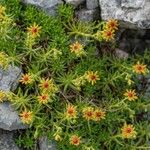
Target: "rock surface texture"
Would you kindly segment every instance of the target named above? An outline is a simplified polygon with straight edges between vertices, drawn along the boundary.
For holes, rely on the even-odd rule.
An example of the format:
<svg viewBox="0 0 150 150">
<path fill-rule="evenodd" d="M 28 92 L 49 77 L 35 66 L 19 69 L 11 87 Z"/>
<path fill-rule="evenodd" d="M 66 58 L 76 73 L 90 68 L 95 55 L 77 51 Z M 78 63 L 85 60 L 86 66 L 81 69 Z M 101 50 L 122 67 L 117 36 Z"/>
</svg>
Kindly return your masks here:
<svg viewBox="0 0 150 150">
<path fill-rule="evenodd" d="M 56 9 L 59 3 L 60 4 L 64 2 L 61 0 L 23 0 L 24 3 L 31 4 L 37 6 L 41 8 L 47 12 L 51 15 L 55 15 L 56 11 Z"/>
<path fill-rule="evenodd" d="M 144 29 L 150 29 L 150 0 L 110 0 L 99 0 L 99 2 L 101 9 L 101 15 L 102 19 L 107 20 L 113 18 L 121 21 L 123 26 L 127 28 L 132 28 L 137 29 L 135 28 Z"/>
<path fill-rule="evenodd" d="M 21 122 L 18 115 L 16 111 L 14 111 L 14 110 L 9 102 L 5 102 L 0 104 L 0 128 L 6 130 L 12 131 L 13 130 L 20 129 L 24 129 L 25 127 Z M 16 87 L 21 74 L 21 69 L 18 69 L 20 68 L 10 66 L 7 70 L 4 70 L 0 69 L 0 90 L 7 92 L 15 90 Z"/>
<path fill-rule="evenodd" d="M 6 131 L 0 130 L 0 150 L 20 150 L 18 147 L 15 143 L 14 137 L 14 133 Z"/>
<path fill-rule="evenodd" d="M 41 137 L 39 140 L 39 150 L 57 150 L 56 145 L 54 142 L 50 141 L 49 141 L 47 137 Z"/>
<path fill-rule="evenodd" d="M 82 4 L 85 3 L 85 0 L 65 0 L 65 2 L 74 6 L 75 7 L 77 7 Z"/>
<path fill-rule="evenodd" d="M 0 105 L 0 128 L 6 130 L 12 131 L 13 130 L 21 129 L 25 129 L 25 127 L 22 123 L 19 117 L 17 112 L 15 111 L 14 110 L 9 102 L 5 102 L 1 104 Z"/>
</svg>

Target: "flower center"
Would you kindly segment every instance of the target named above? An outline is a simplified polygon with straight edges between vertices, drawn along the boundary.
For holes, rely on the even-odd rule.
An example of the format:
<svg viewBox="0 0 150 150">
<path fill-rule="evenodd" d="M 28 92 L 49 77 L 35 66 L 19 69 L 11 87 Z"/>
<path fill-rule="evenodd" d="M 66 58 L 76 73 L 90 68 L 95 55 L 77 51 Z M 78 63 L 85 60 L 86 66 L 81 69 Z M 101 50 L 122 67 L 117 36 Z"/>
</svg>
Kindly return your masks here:
<svg viewBox="0 0 150 150">
<path fill-rule="evenodd" d="M 143 68 L 142 67 L 142 66 L 139 65 L 137 68 L 140 72 Z"/>
<path fill-rule="evenodd" d="M 85 114 L 88 114 L 86 115 L 90 117 L 94 114 L 90 111 Z"/>
<path fill-rule="evenodd" d="M 46 94 L 45 96 L 44 94 L 42 97 L 43 100 L 46 100 L 47 98 Z"/>
<path fill-rule="evenodd" d="M 29 115 L 27 112 L 24 116 L 24 118 L 28 119 Z"/>
<path fill-rule="evenodd" d="M 126 131 L 127 133 L 131 133 L 132 129 L 131 131 L 131 128 L 127 128 Z"/>
<path fill-rule="evenodd" d="M 37 33 L 38 29 L 37 31 L 37 28 L 32 28 L 32 33 Z"/>
<path fill-rule="evenodd" d="M 107 32 L 107 36 L 111 37 L 110 36 L 113 34 L 111 32 Z"/>
<path fill-rule="evenodd" d="M 72 115 L 74 111 L 72 110 L 74 109 L 68 109 L 68 114 Z"/>
<path fill-rule="evenodd" d="M 128 93 L 128 97 L 133 97 L 134 96 L 133 93 Z"/>
<path fill-rule="evenodd" d="M 46 82 L 45 84 L 44 82 L 44 88 L 48 88 L 49 86 L 50 85 Z"/>
<path fill-rule="evenodd" d="M 79 141 L 77 137 L 73 139 L 73 143 L 76 144 L 78 144 Z"/>
<path fill-rule="evenodd" d="M 76 50 L 80 49 L 79 48 L 79 45 L 75 45 L 74 48 Z"/>
<path fill-rule="evenodd" d="M 102 116 L 101 112 L 96 112 L 96 117 L 101 117 Z"/>
<path fill-rule="evenodd" d="M 96 80 L 96 76 L 94 75 L 92 75 L 91 78 L 91 80 Z"/>
</svg>

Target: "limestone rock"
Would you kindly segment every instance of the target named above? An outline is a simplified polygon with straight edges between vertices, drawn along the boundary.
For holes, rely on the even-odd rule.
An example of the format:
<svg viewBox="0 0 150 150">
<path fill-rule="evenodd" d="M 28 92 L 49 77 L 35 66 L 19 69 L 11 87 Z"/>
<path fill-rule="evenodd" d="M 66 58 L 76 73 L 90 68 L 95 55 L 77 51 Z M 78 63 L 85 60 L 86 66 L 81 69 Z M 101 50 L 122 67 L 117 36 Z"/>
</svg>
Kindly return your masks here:
<svg viewBox="0 0 150 150">
<path fill-rule="evenodd" d="M 99 10 L 97 9 L 90 10 L 84 9 L 79 10 L 76 14 L 76 15 L 79 20 L 88 22 L 97 20 L 98 18 L 99 20 Z"/>
<path fill-rule="evenodd" d="M 63 3 L 63 1 L 61 0 L 23 0 L 24 3 L 31 4 L 39 7 L 46 11 L 51 15 L 55 15 L 56 11 L 57 5 Z"/>
<path fill-rule="evenodd" d="M 126 52 L 120 49 L 115 49 L 115 54 L 118 58 L 127 59 L 129 56 L 130 55 Z"/>
<path fill-rule="evenodd" d="M 6 130 L 13 131 L 11 130 L 24 129 L 26 128 L 25 124 L 24 126 L 20 119 L 17 112 L 15 111 L 14 110 L 9 102 L 5 102 L 1 104 L 0 105 L 0 128 Z"/>
<path fill-rule="evenodd" d="M 46 137 L 41 137 L 39 140 L 39 150 L 57 150 L 55 143 L 52 141 L 48 141 L 48 138 Z"/>
<path fill-rule="evenodd" d="M 4 129 L 5 130 L 9 130 L 24 129 L 25 127 L 21 122 L 17 113 L 11 106 L 12 105 L 8 102 L 5 102 L 0 104 L 0 128 Z M 0 90 L 7 92 L 15 90 L 16 87 L 21 74 L 21 69 L 17 67 L 8 66 L 10 67 L 6 70 L 4 70 L 0 69 Z"/>
<path fill-rule="evenodd" d="M 75 7 L 77 7 L 85 2 L 85 0 L 65 0 L 65 2 L 74 6 Z"/>
<path fill-rule="evenodd" d="M 150 29 L 150 1 L 148 0 L 111 0 L 99 0 L 100 5 L 101 9 L 101 16 L 103 20 L 113 19 L 112 18 L 119 20 L 121 22 L 121 26 L 128 28 L 135 29 L 139 28 L 140 29 Z"/>
<path fill-rule="evenodd" d="M 19 150 L 18 146 L 15 144 L 15 140 L 13 136 L 14 134 L 11 132 L 0 130 L 0 150 Z"/>
<path fill-rule="evenodd" d="M 19 78 L 21 74 L 21 69 L 17 67 L 15 67 L 9 66 L 9 67 L 8 69 L 4 71 L 5 70 L 0 69 L 0 90 L 6 91 L 6 92 L 11 90 L 15 90 L 16 87 L 18 83 Z"/>
<path fill-rule="evenodd" d="M 99 3 L 98 0 L 86 0 L 86 5 L 87 9 L 91 10 L 92 9 L 98 8 L 99 7 Z"/>
</svg>

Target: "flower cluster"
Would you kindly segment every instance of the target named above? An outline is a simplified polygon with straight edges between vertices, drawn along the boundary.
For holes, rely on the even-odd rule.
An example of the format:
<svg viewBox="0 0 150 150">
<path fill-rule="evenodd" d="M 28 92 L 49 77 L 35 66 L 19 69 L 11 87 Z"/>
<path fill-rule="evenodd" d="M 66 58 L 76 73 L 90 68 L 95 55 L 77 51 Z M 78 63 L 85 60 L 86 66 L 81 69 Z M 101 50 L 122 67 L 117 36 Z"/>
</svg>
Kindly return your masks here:
<svg viewBox="0 0 150 150">
<path fill-rule="evenodd" d="M 100 80 L 100 78 L 98 74 L 98 71 L 94 72 L 92 71 L 89 71 L 85 72 L 85 74 L 79 77 L 78 77 L 71 82 L 76 86 L 76 88 L 79 90 L 81 90 L 81 86 L 85 85 L 86 81 L 87 81 L 93 85 L 99 80 Z"/>
<path fill-rule="evenodd" d="M 136 132 L 134 127 L 132 126 L 134 125 L 128 124 L 125 123 L 121 130 L 122 132 L 122 138 L 129 138 L 127 139 L 132 138 L 136 138 L 137 132 Z"/>
<path fill-rule="evenodd" d="M 32 23 L 34 24 L 29 27 L 27 27 L 27 37 L 25 43 L 25 44 L 29 49 L 33 49 L 32 48 L 35 43 L 36 38 L 40 36 L 41 29 L 40 25 L 39 27 L 36 23 Z"/>
<path fill-rule="evenodd" d="M 71 14 L 62 8 L 63 15 L 58 17 L 50 17 L 42 13 L 31 6 L 30 9 L 23 9 L 15 11 L 17 16 L 19 11 L 23 11 L 22 15 L 18 18 L 13 18 L 16 22 L 15 26 L 11 26 L 9 20 L 11 15 L 7 15 L 6 12 L 10 12 L 11 9 L 9 4 L 9 11 L 5 11 L 5 7 L 0 5 L 0 33 L 2 30 L 0 41 L 1 52 L 0 53 L 0 67 L 5 69 L 12 63 L 22 68 L 23 73 L 20 78 L 18 87 L 15 91 L 6 93 L 0 89 L 0 102 L 4 102 L 7 98 L 16 110 L 20 113 L 20 119 L 24 124 L 28 124 L 29 128 L 23 136 L 19 136 L 24 147 L 31 149 L 30 143 L 36 144 L 35 140 L 42 136 L 46 136 L 51 140 L 57 141 L 59 149 L 77 149 L 86 150 L 109 149 L 140 149 L 138 146 L 147 144 L 148 135 L 147 129 L 148 123 L 145 117 L 149 107 L 149 103 L 144 96 L 146 90 L 147 78 L 143 75 L 148 74 L 149 66 L 143 63 L 148 62 L 149 64 L 149 59 L 140 58 L 136 56 L 132 59 L 118 59 L 112 54 L 115 43 L 105 43 L 112 41 L 118 28 L 118 21 L 112 19 L 105 23 L 101 22 L 90 23 L 84 24 L 77 21 L 66 22 L 62 22 L 65 13 Z M 85 36 L 88 41 L 85 47 L 80 41 L 80 36 Z M 7 38 L 3 38 L 7 27 L 7 31 L 11 31 L 11 34 L 5 34 Z M 70 44 L 70 35 L 76 40 Z M 140 89 L 139 83 L 145 87 L 145 89 Z M 103 51 L 108 46 L 111 51 Z M 100 54 L 95 56 L 95 49 Z M 68 27 L 72 26 L 72 33 Z M 68 37 L 68 31 L 71 33 Z M 17 61 L 11 61 L 17 58 Z M 27 143 L 25 136 L 27 134 Z M 30 22 L 32 24 L 27 27 Z M 15 10 L 19 7 L 14 7 Z M 31 139 L 35 141 L 30 142 Z M 33 18 L 32 14 L 35 13 Z M 8 71 L 4 70 L 4 73 Z"/>
<path fill-rule="evenodd" d="M 83 116 L 83 118 L 87 119 L 85 120 L 90 120 L 99 121 L 103 119 L 105 119 L 106 112 L 98 108 L 95 109 L 95 111 L 93 107 L 86 107 L 82 110 Z"/>
<path fill-rule="evenodd" d="M 77 135 L 72 135 L 70 138 L 70 144 L 74 145 L 75 146 L 79 146 L 79 145 L 81 142 L 81 137 L 80 137 Z"/>
<path fill-rule="evenodd" d="M 115 32 L 117 29 L 118 31 L 118 21 L 116 20 L 112 20 L 114 19 L 110 20 L 105 24 L 104 29 L 102 32 L 102 37 L 105 41 L 109 41 L 114 40 Z"/>
<path fill-rule="evenodd" d="M 126 93 L 125 91 L 124 96 L 130 101 L 136 101 L 134 100 L 138 99 L 137 95 L 135 91 L 136 90 L 126 90 Z"/>
<path fill-rule="evenodd" d="M 80 43 L 77 41 L 75 42 L 70 45 L 70 49 L 71 53 L 73 53 L 78 57 L 86 55 L 86 52 L 84 50 L 84 46 Z"/>
<path fill-rule="evenodd" d="M 133 71 L 138 74 L 146 74 L 148 72 L 147 65 L 145 65 L 141 63 L 138 61 L 137 64 L 136 63 L 133 67 Z"/>
<path fill-rule="evenodd" d="M 33 120 L 33 113 L 34 112 L 30 111 L 24 110 L 26 111 L 21 112 L 20 115 L 22 122 L 26 124 L 31 124 Z"/>
</svg>

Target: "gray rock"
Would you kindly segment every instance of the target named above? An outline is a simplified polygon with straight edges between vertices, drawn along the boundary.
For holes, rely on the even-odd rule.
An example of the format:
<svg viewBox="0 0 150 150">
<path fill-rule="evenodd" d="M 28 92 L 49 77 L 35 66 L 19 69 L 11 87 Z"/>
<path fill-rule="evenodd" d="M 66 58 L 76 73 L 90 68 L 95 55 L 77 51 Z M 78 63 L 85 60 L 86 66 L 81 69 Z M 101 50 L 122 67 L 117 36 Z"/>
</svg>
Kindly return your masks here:
<svg viewBox="0 0 150 150">
<path fill-rule="evenodd" d="M 56 145 L 53 141 L 49 141 L 47 137 L 41 137 L 39 140 L 39 150 L 57 150 Z"/>
<path fill-rule="evenodd" d="M 118 20 L 122 23 L 121 24 L 122 27 L 131 28 L 138 29 L 136 28 L 143 29 L 150 29 L 150 0 L 113 0 L 99 0 L 100 5 L 101 9 L 101 16 L 103 20 L 108 20 L 113 18 Z"/>
<path fill-rule="evenodd" d="M 86 0 L 86 5 L 87 9 L 91 10 L 92 9 L 98 8 L 99 7 L 99 3 L 98 0 Z"/>
<path fill-rule="evenodd" d="M 98 20 L 99 18 L 99 9 L 88 10 L 86 9 L 82 9 L 77 12 L 76 13 L 77 19 L 79 19 L 79 20 L 88 22 Z"/>
<path fill-rule="evenodd" d="M 24 3 L 31 4 L 39 7 L 48 12 L 48 14 L 53 15 L 57 14 L 56 13 L 56 11 L 57 5 L 63 3 L 63 1 L 61 0 L 23 0 Z"/>
<path fill-rule="evenodd" d="M 15 144 L 15 141 L 13 132 L 8 132 L 7 130 L 7 132 L 3 130 L 0 130 L 0 150 L 19 150 L 18 146 Z"/>
<path fill-rule="evenodd" d="M 11 130 L 24 129 L 26 128 L 25 124 L 24 126 L 20 119 L 17 112 L 15 111 L 14 110 L 10 103 L 9 102 L 5 102 L 1 104 L 0 105 L 0 128 L 6 130 L 13 131 Z"/>
<path fill-rule="evenodd" d="M 126 52 L 120 49 L 115 49 L 115 54 L 118 58 L 127 59 L 129 56 L 130 55 Z"/>
<path fill-rule="evenodd" d="M 0 90 L 6 91 L 7 92 L 11 90 L 11 91 L 15 90 L 18 83 L 19 78 L 21 75 L 21 69 L 17 67 L 8 66 L 10 67 L 6 70 L 4 70 L 0 69 Z"/>
<path fill-rule="evenodd" d="M 5 130 L 9 130 L 24 129 L 25 127 L 21 122 L 18 115 L 16 111 L 14 111 L 14 110 L 9 102 L 5 102 L 0 104 L 0 128 L 4 129 Z M 19 78 L 20 78 L 21 74 L 21 69 L 17 67 L 8 66 L 10 67 L 6 70 L 4 70 L 0 69 L 0 90 L 7 92 L 15 90 L 17 86 Z"/>
<path fill-rule="evenodd" d="M 85 2 L 85 0 L 65 0 L 65 2 L 74 6 L 75 7 L 77 7 Z"/>
</svg>

